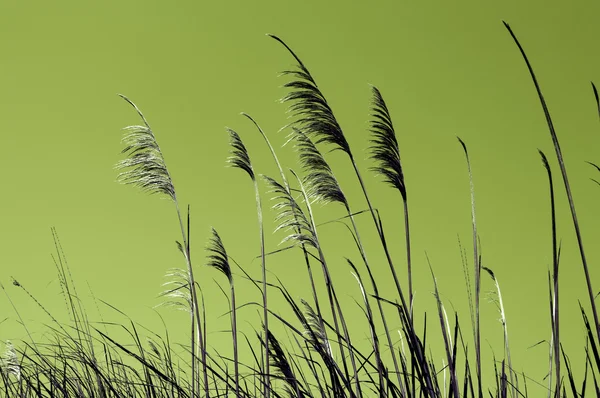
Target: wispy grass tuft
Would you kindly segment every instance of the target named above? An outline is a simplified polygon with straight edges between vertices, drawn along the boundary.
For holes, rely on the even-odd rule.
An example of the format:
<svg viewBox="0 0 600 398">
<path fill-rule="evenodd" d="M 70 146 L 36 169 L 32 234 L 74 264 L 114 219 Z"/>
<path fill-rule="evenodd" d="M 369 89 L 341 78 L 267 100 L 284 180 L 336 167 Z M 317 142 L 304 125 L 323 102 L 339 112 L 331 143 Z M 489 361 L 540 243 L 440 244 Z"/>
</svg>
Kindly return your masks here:
<svg viewBox="0 0 600 398">
<path fill-rule="evenodd" d="M 123 95 L 119 95 L 134 108 L 143 121 L 144 125 L 133 125 L 125 128 L 126 133 L 123 139 L 124 148 L 122 153 L 127 155 L 127 158 L 117 162 L 116 169 L 129 169 L 118 174 L 118 181 L 128 184 L 136 186 L 143 190 L 152 194 L 157 193 L 166 195 L 176 202 L 175 190 L 161 151 L 153 132 L 144 116 L 135 104 Z"/>
</svg>

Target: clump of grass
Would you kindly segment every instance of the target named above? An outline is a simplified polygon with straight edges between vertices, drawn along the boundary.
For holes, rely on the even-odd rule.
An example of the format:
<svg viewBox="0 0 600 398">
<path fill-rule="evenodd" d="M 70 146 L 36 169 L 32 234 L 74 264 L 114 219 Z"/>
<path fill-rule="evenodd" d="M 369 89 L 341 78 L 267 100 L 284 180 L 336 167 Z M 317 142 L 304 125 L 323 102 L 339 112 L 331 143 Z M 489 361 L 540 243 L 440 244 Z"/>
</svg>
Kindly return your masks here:
<svg viewBox="0 0 600 398">
<path fill-rule="evenodd" d="M 12 284 L 37 304 L 49 318 L 50 342 L 35 341 L 21 318 L 29 338 L 17 346 L 7 343 L 0 365 L 0 392 L 7 397 L 274 397 L 333 397 L 337 398 L 390 397 L 483 397 L 490 382 L 481 378 L 484 364 L 495 371 L 495 386 L 486 391 L 493 397 L 527 397 L 527 375 L 516 371 L 511 356 L 506 315 L 498 279 L 489 267 L 483 267 L 476 218 L 472 167 L 466 143 L 459 138 L 467 163 L 472 228 L 474 297 L 469 294 L 474 348 L 471 353 L 456 312 L 453 329 L 431 264 L 433 290 L 445 353 L 440 359 L 430 352 L 432 338 L 427 329 L 426 312 L 423 332 L 415 329 L 415 308 L 407 190 L 398 142 L 390 112 L 379 88 L 372 87 L 370 158 L 374 161 L 373 171 L 402 195 L 408 300 L 399 281 L 380 213 L 368 192 L 348 141 L 328 102 L 307 67 L 281 38 L 270 36 L 284 46 L 297 63 L 296 68 L 282 73 L 289 78 L 282 102 L 287 103 L 293 120 L 285 129 L 298 154 L 299 168 L 285 171 L 267 135 L 253 118 L 243 113 L 263 137 L 277 167 L 278 178 L 257 174 L 238 132 L 228 129 L 231 147 L 230 165 L 243 170 L 253 182 L 259 227 L 261 277 L 259 282 L 237 263 L 241 272 L 262 294 L 262 307 L 262 324 L 255 331 L 259 341 L 252 341 L 237 325 L 238 309 L 231 259 L 218 232 L 213 228 L 208 240 L 206 265 L 224 275 L 229 283 L 229 294 L 233 359 L 227 353 L 210 353 L 207 342 L 207 321 L 190 251 L 190 207 L 184 224 L 175 187 L 153 130 L 137 106 L 125 96 L 120 96 L 135 109 L 143 124 L 127 127 L 124 141 L 126 158 L 118 163 L 119 181 L 168 198 L 174 203 L 182 241 L 176 241 L 186 266 L 168 271 L 163 297 L 190 315 L 190 339 L 182 356 L 175 353 L 167 329 L 163 335 L 147 330 L 110 304 L 101 302 L 127 320 L 120 324 L 106 323 L 101 331 L 89 319 L 75 286 L 56 231 L 52 229 L 57 255 L 54 259 L 71 323 L 62 325 L 19 281 Z M 554 184 L 549 159 L 539 151 L 549 179 L 552 269 L 549 273 L 551 340 L 547 396 L 552 397 L 584 397 L 592 383 L 598 396 L 600 326 L 594 302 L 595 298 L 565 165 L 550 115 L 531 65 L 510 27 L 505 24 L 524 58 L 538 94 L 554 146 L 574 224 L 593 316 L 592 323 L 581 306 L 582 318 L 586 332 L 584 376 L 573 375 L 571 364 L 561 345 L 559 315 L 559 252 Z M 313 210 L 314 203 L 330 206 L 341 205 L 347 214 L 334 222 L 352 237 L 344 260 L 357 282 L 364 322 L 369 344 L 365 351 L 356 345 L 358 330 L 347 324 L 339 294 Z M 327 145 L 343 152 L 351 163 L 371 217 L 396 288 L 393 297 L 380 291 L 375 275 L 355 219 L 361 212 L 356 212 L 319 147 Z M 301 249 L 309 278 L 311 303 L 304 297 L 295 299 L 277 277 L 277 283 L 267 280 L 266 259 L 278 252 L 266 253 L 260 181 L 265 183 L 274 201 L 276 231 L 285 231 L 282 250 Z M 480 299 L 482 270 L 490 275 L 502 325 L 504 359 L 483 364 L 481 352 Z M 290 310 L 284 316 L 274 310 L 267 299 L 274 293 Z M 249 344 L 254 365 L 239 356 L 239 335 Z M 125 330 L 131 342 L 121 341 L 108 332 L 109 326 Z M 399 326 L 400 343 L 394 342 L 389 320 L 391 315 Z M 319 292 L 313 266 L 321 269 L 325 292 Z M 369 279 L 365 285 L 353 254 L 359 256 Z M 469 293 L 472 289 L 470 275 L 463 259 Z M 599 110 L 600 100 L 592 83 Z M 6 287 L 0 285 L 10 301 Z M 389 351 L 386 359 L 384 343 Z"/>
</svg>

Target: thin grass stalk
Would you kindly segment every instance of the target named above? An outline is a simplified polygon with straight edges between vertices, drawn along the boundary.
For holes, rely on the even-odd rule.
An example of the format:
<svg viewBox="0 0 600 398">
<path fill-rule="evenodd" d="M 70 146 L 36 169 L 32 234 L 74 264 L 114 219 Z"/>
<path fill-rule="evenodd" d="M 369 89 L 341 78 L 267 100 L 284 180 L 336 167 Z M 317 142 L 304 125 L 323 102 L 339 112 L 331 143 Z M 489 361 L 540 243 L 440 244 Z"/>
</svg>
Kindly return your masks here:
<svg viewBox="0 0 600 398">
<path fill-rule="evenodd" d="M 452 354 L 453 350 L 450 340 L 449 326 L 444 321 L 444 312 L 442 303 L 439 294 L 437 283 L 431 264 L 427 255 L 426 256 L 434 284 L 434 293 L 436 300 L 439 319 L 443 337 L 450 375 L 450 381 L 452 392 L 455 398 L 460 398 L 460 395 L 458 387 L 457 376 L 455 369 L 454 359 Z M 446 384 L 444 380 L 444 389 Z M 444 373 L 444 378 L 445 380 L 445 371 Z"/>
<path fill-rule="evenodd" d="M 196 343 L 192 343 L 190 348 L 191 350 L 191 362 L 192 384 L 192 396 L 194 396 L 195 389 L 196 385 L 196 381 L 199 376 L 197 372 L 196 359 Z M 190 311 L 191 333 L 192 339 L 195 339 L 195 342 L 199 341 L 198 334 L 198 329 L 196 326 L 196 319 L 194 311 Z"/>
<path fill-rule="evenodd" d="M 339 323 L 332 330 L 341 326 L 341 332 L 336 332 L 342 363 L 344 370 L 344 378 L 343 380 L 350 395 L 350 397 L 356 397 L 355 393 L 351 388 L 351 380 L 349 368 L 346 357 L 344 346 L 345 341 L 349 352 L 350 363 L 353 373 L 353 377 L 355 381 L 355 385 L 360 386 L 360 381 L 356 364 L 355 354 L 353 350 L 349 332 L 337 295 L 336 291 L 332 288 L 332 297 L 335 308 L 337 314 L 334 318 L 335 323 Z M 362 391 L 360 388 L 358 394 L 362 395 Z M 337 387 L 341 389 L 341 385 Z M 326 328 L 322 331 L 325 332 Z M 323 323 L 327 326 L 327 323 Z"/>
<path fill-rule="evenodd" d="M 481 374 L 481 353 L 480 320 L 480 285 L 481 287 L 480 274 L 481 268 L 480 259 L 478 254 L 477 227 L 475 212 L 475 201 L 473 180 L 471 166 L 466 144 L 458 137 L 457 137 L 464 151 L 466 159 L 469 177 L 470 187 L 471 209 L 472 234 L 474 259 L 475 281 L 475 318 L 474 333 L 476 356 L 476 369 L 478 380 L 478 390 L 479 398 L 483 397 Z"/>
<path fill-rule="evenodd" d="M 454 337 L 452 345 L 452 362 L 456 376 L 456 381 L 458 387 L 458 380 L 457 363 L 458 343 L 458 339 L 460 330 L 459 325 L 458 314 L 459 313 L 455 312 L 455 320 L 454 333 Z M 448 323 L 447 318 L 446 321 Z"/>
<path fill-rule="evenodd" d="M 572 194 L 562 153 L 554 126 L 547 105 L 532 67 L 523 48 L 510 27 L 507 23 L 502 21 L 518 47 L 525 62 L 537 92 L 544 113 L 551 137 L 561 172 L 576 234 L 580 254 L 586 281 L 587 288 L 595 326 L 597 339 L 600 343 L 600 321 L 598 317 L 593 288 L 583 244 L 582 237 Z"/>
<path fill-rule="evenodd" d="M 591 344 L 591 346 L 595 361 L 596 369 L 600 369 L 600 352 L 593 335 L 591 326 L 583 308 L 580 303 L 580 308 L 584 322 L 587 334 L 587 337 L 586 352 Z"/>
<path fill-rule="evenodd" d="M 591 373 L 594 384 L 594 392 L 595 390 L 597 396 L 600 396 L 600 387 L 599 387 L 597 378 L 596 374 L 593 369 L 593 365 L 591 361 L 591 359 L 589 355 L 589 350 L 586 349 L 587 362 L 592 369 Z"/>
<path fill-rule="evenodd" d="M 263 312 L 264 322 L 265 362 L 265 391 L 264 389 L 265 398 L 269 398 L 270 394 L 270 365 L 268 357 L 269 347 L 268 332 L 269 334 L 268 311 L 267 288 L 266 257 L 265 259 L 265 242 L 263 221 L 261 200 L 258 187 L 258 184 L 255 178 L 254 182 L 254 186 L 260 234 L 261 258 L 263 293 Z"/>
<path fill-rule="evenodd" d="M 459 236 L 458 238 L 458 242 L 462 268 L 465 281 L 468 302 L 469 308 L 469 313 L 472 327 L 475 328 L 475 319 L 474 302 L 472 290 L 471 280 L 468 268 L 468 263 L 466 251 L 463 247 Z"/>
<path fill-rule="evenodd" d="M 51 230 L 58 261 L 52 256 L 53 260 L 58 271 L 61 288 L 69 304 L 67 307 L 70 311 L 79 341 L 79 344 L 83 346 L 83 339 L 80 332 L 81 328 L 80 325 L 87 326 L 89 325 L 80 319 L 84 313 L 80 300 L 77 300 L 78 307 L 76 307 L 73 301 L 73 297 L 78 297 L 75 285 L 72 278 L 66 257 L 63 250 L 57 233 L 56 228 L 52 227 Z M 93 352 L 93 345 L 90 344 L 90 352 Z M 66 278 L 68 273 L 70 281 Z M 89 328 L 86 329 L 89 335 Z M 72 288 L 73 293 L 70 292 Z"/>
<path fill-rule="evenodd" d="M 268 315 L 267 283 L 264 230 L 261 199 L 257 180 L 247 151 L 238 134 L 234 130 L 227 128 L 229 134 L 232 148 L 232 154 L 227 161 L 233 166 L 244 170 L 249 176 L 253 182 L 259 227 L 262 279 L 263 318 L 264 330 L 263 337 L 264 351 L 263 355 L 264 363 L 264 398 L 269 398 L 270 394 L 270 365 L 268 356 L 269 350 L 269 343 L 268 334 L 269 330 Z"/>
<path fill-rule="evenodd" d="M 237 318 L 236 303 L 236 299 L 234 283 L 232 278 L 231 287 L 231 292 L 232 324 L 233 345 L 234 353 L 234 370 L 235 386 L 235 390 L 236 398 L 240 398 L 239 373 L 239 368 L 237 334 Z"/>
<path fill-rule="evenodd" d="M 23 320 L 20 314 L 20 313 L 12 300 L 6 291 L 6 290 L 4 286 L 0 281 L 0 287 L 3 291 L 16 314 L 21 324 L 25 330 L 36 351 L 38 350 L 38 349 L 37 345 L 24 321 Z M 20 286 L 17 281 L 13 279 L 13 285 L 18 286 Z"/>
<path fill-rule="evenodd" d="M 204 387 L 205 385 L 205 397 L 209 398 L 208 387 L 207 357 L 206 330 L 206 318 L 204 312 L 202 318 L 204 327 L 202 328 L 200 324 L 199 312 L 197 308 L 198 303 L 196 302 L 195 306 L 196 310 L 196 316 L 198 324 L 195 328 L 196 335 L 195 337 L 197 342 L 201 342 L 199 348 L 201 352 L 201 359 Z M 189 262 L 189 269 L 192 269 L 190 242 L 190 206 L 188 203 L 187 210 L 187 233 L 184 238 L 185 256 Z M 190 274 L 190 280 L 193 287 L 192 299 L 196 296 L 195 280 L 194 279 L 193 274 Z M 196 391 L 200 392 L 200 378 L 196 375 L 197 388 Z M 183 226 L 180 219 L 180 225 L 183 232 Z M 204 330 L 204 334 L 203 336 L 202 330 Z"/>
<path fill-rule="evenodd" d="M 554 188 L 551 169 L 547 158 L 543 152 L 539 151 L 545 169 L 546 169 L 548 178 L 550 199 L 551 220 L 552 242 L 552 262 L 553 266 L 552 277 L 553 284 L 552 295 L 552 337 L 554 352 L 556 383 L 556 392 L 560 394 L 561 386 L 560 355 L 559 298 L 559 265 L 557 239 L 556 214 Z"/>
<path fill-rule="evenodd" d="M 208 257 L 208 265 L 217 269 L 227 277 L 230 286 L 231 308 L 231 318 L 234 370 L 235 394 L 236 398 L 240 398 L 239 373 L 238 344 L 237 333 L 237 321 L 236 300 L 233 275 L 232 274 L 227 253 L 220 237 L 216 230 L 213 228 L 211 229 L 212 235 L 207 251 L 211 254 Z"/>
<path fill-rule="evenodd" d="M 591 84 L 596 103 L 596 108 L 599 116 L 600 118 L 600 97 L 598 93 L 597 89 L 593 81 L 592 80 Z"/>
<path fill-rule="evenodd" d="M 508 368 L 508 372 L 510 380 L 510 383 L 512 387 L 511 394 L 513 398 L 517 398 L 517 394 L 516 385 L 513 378 L 513 370 L 510 352 L 507 325 L 506 316 L 504 309 L 502 297 L 500 288 L 499 283 L 495 275 L 492 270 L 484 266 L 481 268 L 489 274 L 493 281 L 496 289 L 496 293 L 498 297 L 498 308 L 500 313 L 501 321 L 503 327 L 504 345 L 504 350 L 505 350 Z"/>
<path fill-rule="evenodd" d="M 586 346 L 586 359 L 585 364 L 584 377 L 582 383 L 581 391 L 579 395 L 580 396 L 584 398 L 585 398 L 586 388 L 587 384 L 587 380 L 589 373 L 589 365 L 590 361 L 589 354 L 589 350 L 588 344 L 589 346 L 589 341 L 588 339 Z"/>
</svg>

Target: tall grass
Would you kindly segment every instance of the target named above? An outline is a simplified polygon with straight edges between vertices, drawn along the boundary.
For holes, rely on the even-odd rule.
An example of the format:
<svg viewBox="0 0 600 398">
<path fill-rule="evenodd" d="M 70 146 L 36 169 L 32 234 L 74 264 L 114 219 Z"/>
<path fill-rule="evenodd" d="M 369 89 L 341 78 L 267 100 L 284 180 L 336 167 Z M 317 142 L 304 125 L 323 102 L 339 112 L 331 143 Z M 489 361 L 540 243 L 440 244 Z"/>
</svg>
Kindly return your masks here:
<svg viewBox="0 0 600 398">
<path fill-rule="evenodd" d="M 17 293 L 0 284 L 10 303 L 12 294 L 24 294 L 47 313 L 52 338 L 49 342 L 35 341 L 21 318 L 28 338 L 14 345 L 8 342 L 0 364 L 0 392 L 3 397 L 528 397 L 526 374 L 517 371 L 509 344 L 508 322 L 498 278 L 490 268 L 482 265 L 480 239 L 476 222 L 475 187 L 466 143 L 458 138 L 467 162 L 466 176 L 469 178 L 473 263 L 471 272 L 462 258 L 469 294 L 472 342 L 457 313 L 448 315 L 432 266 L 429 264 L 441 336 L 430 331 L 425 316 L 424 330 L 416 330 L 406 172 L 401 162 L 400 145 L 391 115 L 379 87 L 373 87 L 370 112 L 370 169 L 401 194 L 405 252 L 400 259 L 393 259 L 383 220 L 367 188 L 345 133 L 307 66 L 279 36 L 270 36 L 287 50 L 297 64 L 294 69 L 283 72 L 287 91 L 281 102 L 287 104 L 293 121 L 284 129 L 298 154 L 298 168 L 285 170 L 267 135 L 250 115 L 243 113 L 263 138 L 278 171 L 277 177 L 258 174 L 239 134 L 228 128 L 232 154 L 226 162 L 244 171 L 252 179 L 260 238 L 258 240 L 262 274 L 258 280 L 244 266 L 233 261 L 215 227 L 210 230 L 204 263 L 227 277 L 229 292 L 224 292 L 230 302 L 231 353 L 210 351 L 207 340 L 207 320 L 202 292 L 195 276 L 198 262 L 192 264 L 190 251 L 190 206 L 184 221 L 172 179 L 156 136 L 140 109 L 127 97 L 121 96 L 136 112 L 143 124 L 127 127 L 123 140 L 125 158 L 116 165 L 121 171 L 118 180 L 152 194 L 168 197 L 175 207 L 182 242 L 177 241 L 185 267 L 170 270 L 162 293 L 166 303 L 183 309 L 189 314 L 189 335 L 183 355 L 176 353 L 167 329 L 162 335 L 143 328 L 110 304 L 101 302 L 127 319 L 126 323 L 104 325 L 103 331 L 92 324 L 75 287 L 59 238 L 52 230 L 56 247 L 56 266 L 71 322 L 62 325 L 20 281 L 12 280 Z M 593 320 L 581 309 L 587 339 L 581 348 L 586 352 L 585 371 L 582 375 L 576 375 L 561 344 L 559 319 L 559 246 L 557 242 L 556 195 L 551 163 L 544 153 L 539 151 L 549 184 L 552 271 L 549 271 L 550 349 L 547 397 L 600 396 L 600 330 L 589 266 L 557 133 L 529 59 L 508 24 L 504 24 L 522 54 L 544 111 L 573 219 Z M 320 237 L 321 223 L 334 221 L 351 238 L 345 249 L 347 270 L 356 280 L 357 300 L 365 319 L 355 319 L 350 325 L 345 314 L 326 245 Z M 497 305 L 503 330 L 503 357 L 488 363 L 482 360 L 480 313 L 481 271 L 487 272 L 495 286 L 493 298 Z M 277 277 L 267 280 L 267 258 L 283 250 L 301 251 L 309 281 L 305 297 L 295 298 Z M 238 305 L 234 280 L 247 279 L 261 293 L 262 303 L 246 302 L 262 309 L 261 325 L 255 329 L 255 340 L 238 328 Z M 368 208 L 357 212 L 320 147 L 329 147 L 345 153 Z M 375 269 L 380 266 L 363 243 L 364 234 L 375 232 L 396 289 L 394 295 L 386 296 L 377 280 Z M 268 253 L 265 250 L 263 199 L 274 199 L 269 215 L 275 214 L 276 231 L 285 231 L 279 251 Z M 317 220 L 313 205 L 341 206 L 345 215 L 337 219 Z M 368 213 L 375 230 L 360 230 L 355 218 Z M 117 326 L 128 334 L 130 341 L 123 341 L 108 332 L 108 326 Z M 445 355 L 438 357 L 431 351 L 431 339 L 443 341 Z M 271 304 L 275 300 L 290 309 L 283 315 Z M 241 345 L 248 344 L 251 358 L 240 358 Z M 359 347 L 360 331 L 367 331 L 367 347 Z M 401 285 L 398 270 L 406 270 L 407 286 Z M 494 380 L 483 379 L 484 369 L 493 370 Z M 359 253 L 360 264 L 353 261 L 351 253 Z M 592 83 L 599 110 L 600 101 Z"/>
</svg>

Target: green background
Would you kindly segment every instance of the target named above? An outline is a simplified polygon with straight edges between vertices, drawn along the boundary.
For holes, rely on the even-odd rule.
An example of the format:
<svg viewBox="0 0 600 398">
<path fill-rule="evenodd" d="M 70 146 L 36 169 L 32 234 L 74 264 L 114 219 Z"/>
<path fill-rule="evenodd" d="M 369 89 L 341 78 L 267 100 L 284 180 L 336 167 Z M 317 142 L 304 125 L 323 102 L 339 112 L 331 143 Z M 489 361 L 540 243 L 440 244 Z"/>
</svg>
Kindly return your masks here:
<svg viewBox="0 0 600 398">
<path fill-rule="evenodd" d="M 547 371 L 547 345 L 527 348 L 550 337 L 547 279 L 551 258 L 548 182 L 536 148 L 546 151 L 557 178 L 559 171 L 541 108 L 523 61 L 501 20 L 508 21 L 530 57 L 553 115 L 567 165 L 592 273 L 598 291 L 598 226 L 600 187 L 589 180 L 599 176 L 585 161 L 600 161 L 600 126 L 590 81 L 600 82 L 597 18 L 600 10 L 598 2 L 501 1 L 263 2 L 138 1 L 0 2 L 0 133 L 2 182 L 0 244 L 0 280 L 34 335 L 40 338 L 49 319 L 25 293 L 10 284 L 12 275 L 59 319 L 67 319 L 51 255 L 55 252 L 49 227 L 56 226 L 81 296 L 85 299 L 92 321 L 102 319 L 88 292 L 112 304 L 152 330 L 162 331 L 157 298 L 167 269 L 185 265 L 173 241 L 181 238 L 172 203 L 115 183 L 122 127 L 140 123 L 134 111 L 115 94 L 123 93 L 139 105 L 155 131 L 183 206 L 192 205 L 192 254 L 207 303 L 209 344 L 228 354 L 227 303 L 215 282 L 226 283 L 218 272 L 203 266 L 210 225 L 218 229 L 229 253 L 254 276 L 259 277 L 257 225 L 252 184 L 241 171 L 224 167 L 229 148 L 225 125 L 237 130 L 246 144 L 257 172 L 275 176 L 276 170 L 260 136 L 240 112 L 252 114 L 278 148 L 285 142 L 285 134 L 276 132 L 286 123 L 285 106 L 275 101 L 286 93 L 279 72 L 294 66 L 290 55 L 265 33 L 277 34 L 294 49 L 311 71 L 331 105 L 355 153 L 376 207 L 381 210 L 396 260 L 405 275 L 401 197 L 368 171 L 369 82 L 380 88 L 390 108 L 398 136 L 410 199 L 417 315 L 428 311 L 430 336 L 439 367 L 443 356 L 425 251 L 430 258 L 447 309 L 459 311 L 466 337 L 471 335 L 458 237 L 464 246 L 472 268 L 469 187 L 465 160 L 456 135 L 465 141 L 471 154 L 484 265 L 493 269 L 503 290 L 514 366 L 535 380 L 527 385 L 533 394 Z M 589 302 L 561 179 L 555 179 L 561 243 L 562 340 L 576 370 L 582 370 L 584 331 L 577 301 Z M 361 345 L 367 342 L 366 324 L 351 297 L 360 296 L 343 256 L 361 262 L 343 227 L 331 223 L 321 229 L 326 251 Z M 301 255 L 296 252 L 269 257 L 267 267 L 287 284 L 297 298 L 310 296 Z M 368 215 L 358 219 L 384 293 L 395 292 Z M 491 345 L 501 357 L 502 331 L 494 304 L 483 301 L 483 347 L 489 368 Z M 338 152 L 327 155 L 355 211 L 366 207 L 348 163 Z M 4 293 L 0 302 L 0 340 L 26 338 Z M 159 308 L 174 339 L 185 343 L 189 320 L 183 313 Z M 265 213 L 267 250 L 275 250 L 283 235 L 273 233 L 273 212 Z M 340 206 L 316 207 L 318 223 L 343 215 Z M 259 300 L 255 289 L 239 280 L 238 301 Z M 278 151 L 286 167 L 297 167 L 294 152 L 288 146 Z M 103 319 L 127 323 L 126 319 L 98 303 Z M 258 307 L 247 307 L 244 317 L 256 325 Z M 483 295 L 494 287 L 484 274 Z M 255 338 L 246 323 L 242 328 Z"/>
</svg>

